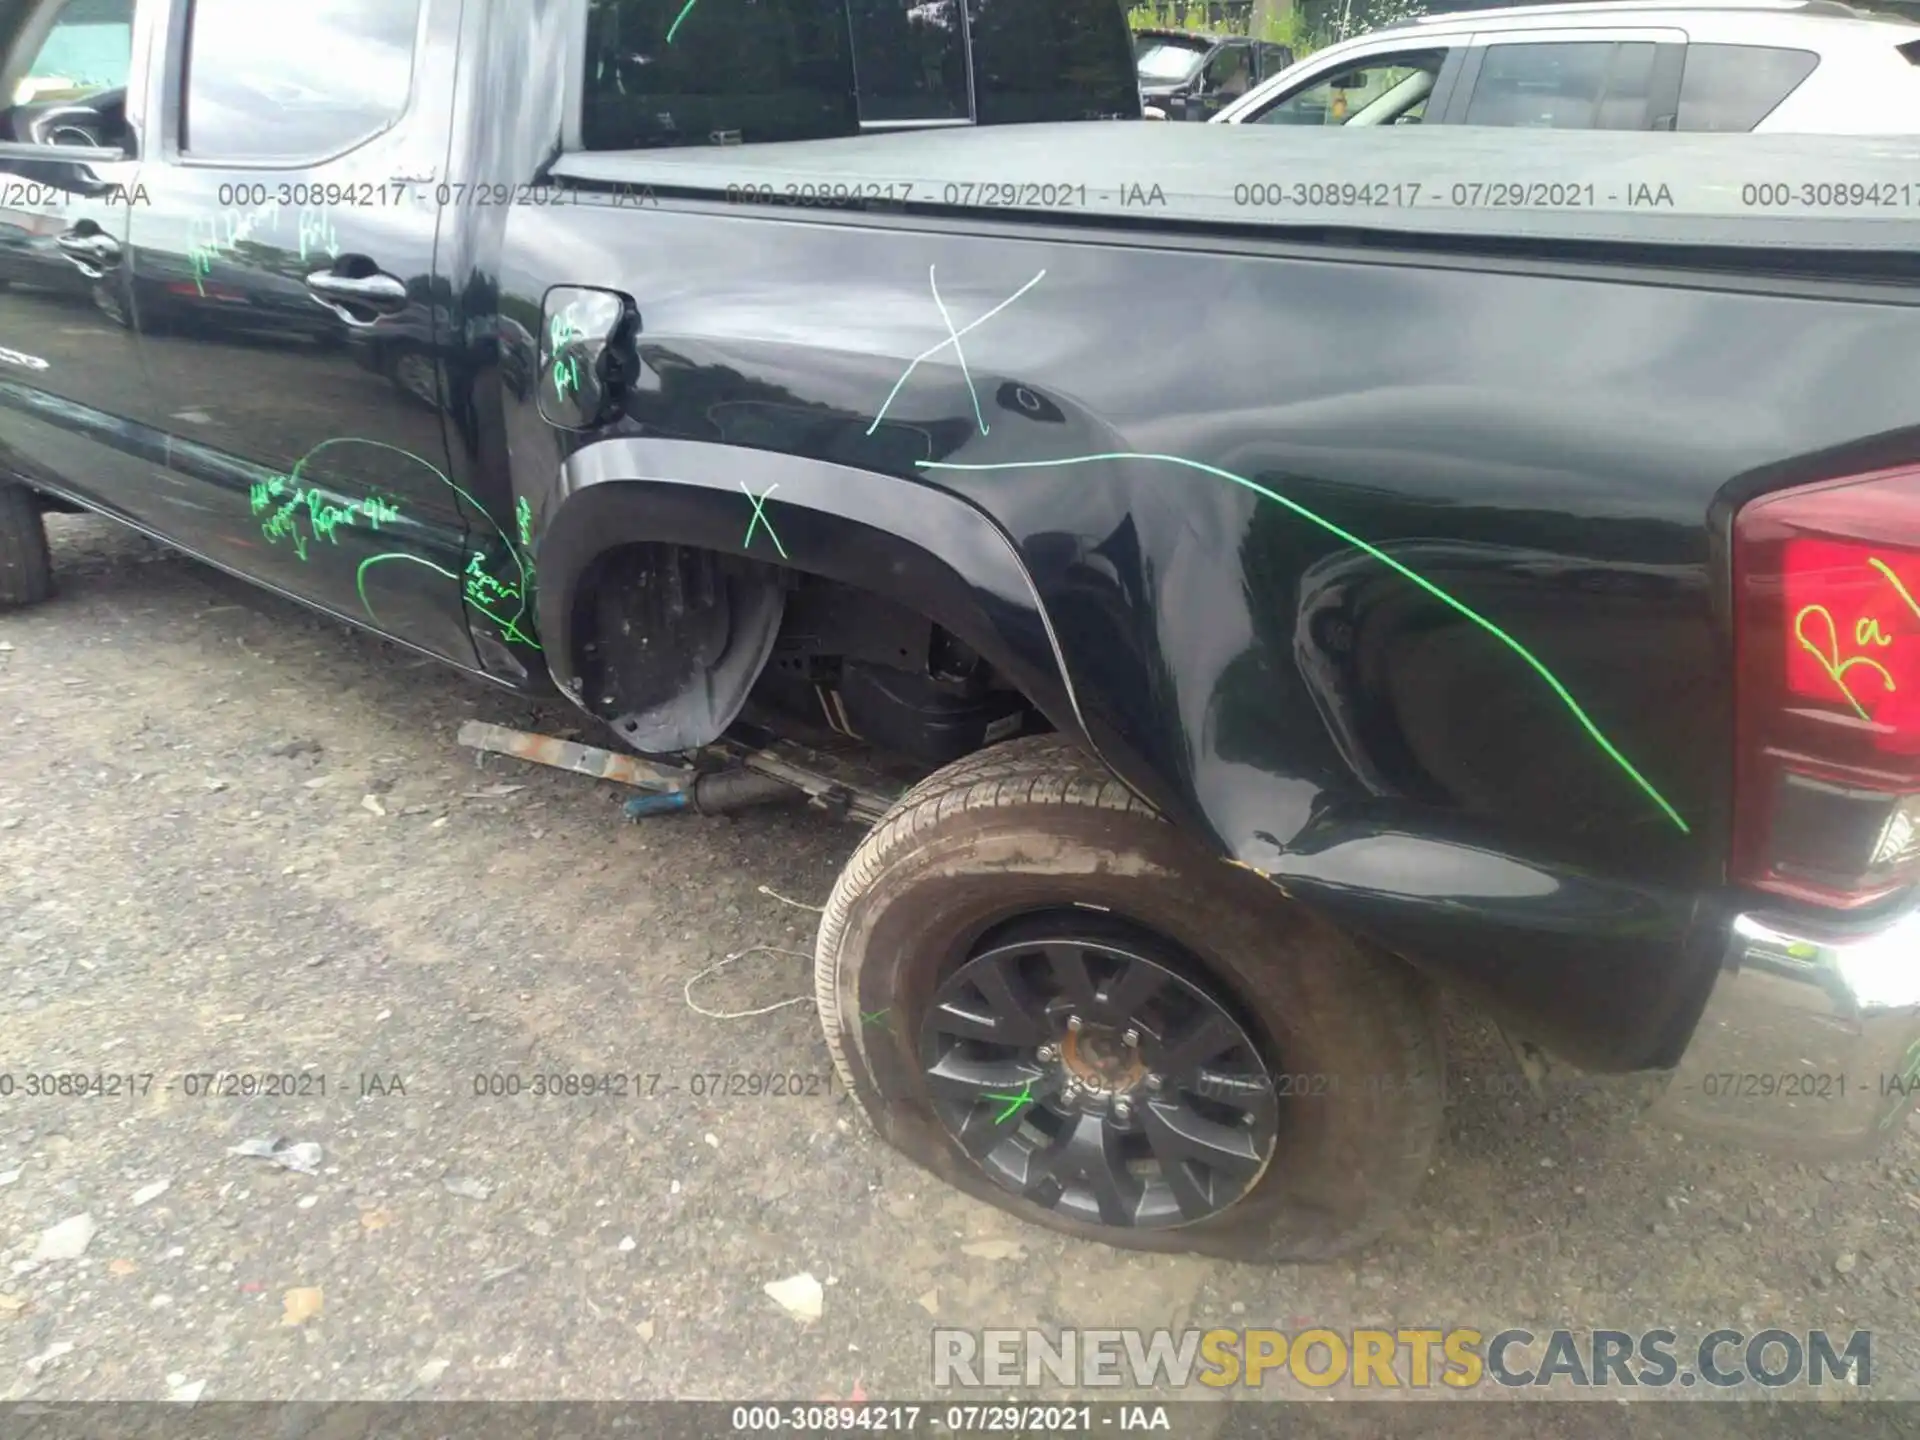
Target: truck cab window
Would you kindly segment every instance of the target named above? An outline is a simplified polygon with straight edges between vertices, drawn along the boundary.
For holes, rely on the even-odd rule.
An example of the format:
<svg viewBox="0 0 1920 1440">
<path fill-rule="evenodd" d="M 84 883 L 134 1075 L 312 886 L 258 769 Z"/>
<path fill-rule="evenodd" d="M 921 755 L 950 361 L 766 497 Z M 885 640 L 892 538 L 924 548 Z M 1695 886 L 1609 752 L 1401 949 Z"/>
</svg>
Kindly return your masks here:
<svg viewBox="0 0 1920 1440">
<path fill-rule="evenodd" d="M 1425 106 L 1447 56 L 1445 49 L 1373 55 L 1342 62 L 1333 72 L 1301 85 L 1254 117 L 1255 123 L 1318 126 L 1335 125 L 1418 124 L 1424 119 Z"/>
<path fill-rule="evenodd" d="M 1043 122 L 1106 118 L 1140 118 L 1141 108 L 1133 43 L 1120 8 L 1111 0 L 969 0 L 977 120 L 982 124 Z"/>
<path fill-rule="evenodd" d="M 1144 35 L 1136 39 L 1136 66 L 1141 83 L 1153 85 L 1177 85 L 1189 80 L 1206 58 L 1207 47 L 1204 42 L 1176 36 Z"/>
<path fill-rule="evenodd" d="M 264 15 L 256 0 L 194 0 L 189 26 L 182 147 L 194 158 L 320 160 L 341 154 L 391 127 L 404 114 L 410 94 L 421 0 L 299 0 Z"/>
<path fill-rule="evenodd" d="M 968 120 L 971 116 L 960 0 L 846 0 L 850 24 L 861 121 L 867 123 Z"/>
<path fill-rule="evenodd" d="M 131 59 L 132 0 L 68 0 L 57 7 L 52 23 L 24 67 L 11 55 L 5 73 L 14 79 L 2 139 L 27 143 L 120 146 L 127 140 L 124 97 Z M 36 26 L 22 35 L 27 45 L 39 31 Z"/>
<path fill-rule="evenodd" d="M 745 6 L 707 0 L 594 0 L 588 16 L 581 140 L 588 151 L 750 143 L 827 138 L 858 134 L 859 122 L 847 11 L 841 5 L 809 0 L 767 0 Z M 899 82 L 913 58 L 902 56 L 892 78 Z"/>
<path fill-rule="evenodd" d="M 1279 74 L 1295 62 L 1294 52 L 1290 47 L 1274 43 L 1262 42 L 1255 46 L 1256 72 L 1254 78 L 1256 82 L 1263 81 Z"/>
<path fill-rule="evenodd" d="M 1252 80 L 1251 53 L 1249 47 L 1243 44 L 1230 44 L 1222 47 L 1208 63 L 1203 82 L 1204 89 L 1215 94 L 1222 103 L 1238 99 L 1245 94 Z"/>
</svg>

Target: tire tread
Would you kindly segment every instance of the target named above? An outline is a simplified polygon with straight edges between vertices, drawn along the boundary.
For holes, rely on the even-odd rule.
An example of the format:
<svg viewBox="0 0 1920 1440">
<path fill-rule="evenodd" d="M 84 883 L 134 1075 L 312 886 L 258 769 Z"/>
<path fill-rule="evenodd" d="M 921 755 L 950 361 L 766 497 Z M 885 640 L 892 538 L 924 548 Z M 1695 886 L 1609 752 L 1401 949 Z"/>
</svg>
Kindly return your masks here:
<svg viewBox="0 0 1920 1440">
<path fill-rule="evenodd" d="M 834 1067 L 849 1094 L 860 1093 L 840 1016 L 842 953 L 857 900 L 877 884 L 897 856 L 964 814 L 1005 808 L 1066 806 L 1165 824 L 1164 818 L 1079 746 L 1062 735 L 1020 738 L 976 752 L 929 776 L 903 795 L 866 836 L 843 868 L 825 905 L 816 939 L 814 989 L 816 1004 Z M 1371 1243 L 1387 1231 L 1423 1178 L 1444 1128 L 1444 1058 L 1438 1013 L 1431 986 L 1395 957 L 1347 937 L 1341 964 L 1353 1014 L 1368 1016 L 1373 1035 L 1405 1065 L 1402 1083 L 1418 1098 L 1397 1107 L 1398 1118 L 1382 1126 L 1373 1181 L 1384 1204 L 1369 1198 L 1330 1233 L 1293 1235 L 1275 1251 L 1268 1240 L 1248 1241 L 1249 1252 L 1296 1261 L 1322 1261 Z"/>
<path fill-rule="evenodd" d="M 1070 738 L 1052 733 L 1014 739 L 979 750 L 933 773 L 903 794 L 867 835 L 842 870 L 824 908 L 816 939 L 814 986 L 816 1006 L 835 1069 L 846 1089 L 853 1090 L 853 1074 L 842 1045 L 838 997 L 839 948 L 854 899 L 868 888 L 896 850 L 911 843 L 922 833 L 966 811 L 1060 803 L 1158 818 L 1157 814 Z"/>
<path fill-rule="evenodd" d="M 9 608 L 37 604 L 53 594 L 52 567 L 43 517 L 36 496 L 24 486 L 0 480 L 0 607 Z"/>
</svg>

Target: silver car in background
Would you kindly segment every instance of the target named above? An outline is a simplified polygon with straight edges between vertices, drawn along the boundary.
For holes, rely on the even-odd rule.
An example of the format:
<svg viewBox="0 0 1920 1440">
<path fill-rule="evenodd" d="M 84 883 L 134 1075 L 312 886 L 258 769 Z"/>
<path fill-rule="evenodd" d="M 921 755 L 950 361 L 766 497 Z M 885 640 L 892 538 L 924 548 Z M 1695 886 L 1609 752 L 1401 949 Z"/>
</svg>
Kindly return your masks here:
<svg viewBox="0 0 1920 1440">
<path fill-rule="evenodd" d="M 1659 0 L 1606 1 L 1440 14 L 1393 25 L 1321 50 L 1252 89 L 1211 123 L 1322 125 L 1455 124 L 1532 128 L 1885 135 L 1920 133 L 1920 22 L 1861 11 L 1830 0 L 1703 0 L 1681 7 Z"/>
</svg>

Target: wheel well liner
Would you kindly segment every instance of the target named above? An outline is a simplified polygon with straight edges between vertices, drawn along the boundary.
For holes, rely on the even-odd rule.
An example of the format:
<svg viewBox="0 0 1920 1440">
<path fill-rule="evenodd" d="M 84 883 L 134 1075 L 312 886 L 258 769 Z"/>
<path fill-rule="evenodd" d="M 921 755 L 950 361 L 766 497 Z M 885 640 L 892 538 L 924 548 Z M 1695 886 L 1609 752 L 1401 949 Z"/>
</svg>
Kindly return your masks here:
<svg viewBox="0 0 1920 1440">
<path fill-rule="evenodd" d="M 538 620 L 552 676 L 564 692 L 579 699 L 578 609 L 582 583 L 590 584 L 596 559 L 614 548 L 641 542 L 663 542 L 708 549 L 844 583 L 908 605 L 959 638 L 996 668 L 1057 728 L 1090 744 L 1060 651 L 1039 595 L 1011 542 L 988 517 L 966 501 L 922 483 L 795 456 L 692 441 L 619 438 L 589 444 L 566 459 L 538 547 Z"/>
</svg>

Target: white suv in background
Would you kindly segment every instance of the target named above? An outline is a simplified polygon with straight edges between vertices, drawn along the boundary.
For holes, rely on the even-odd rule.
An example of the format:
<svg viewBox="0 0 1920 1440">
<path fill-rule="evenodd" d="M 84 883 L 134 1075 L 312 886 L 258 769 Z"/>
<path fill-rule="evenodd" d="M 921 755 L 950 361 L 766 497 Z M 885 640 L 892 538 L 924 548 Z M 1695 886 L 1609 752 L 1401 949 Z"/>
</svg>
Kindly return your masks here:
<svg viewBox="0 0 1920 1440">
<path fill-rule="evenodd" d="M 1682 8 L 1658 0 L 1605 1 L 1429 15 L 1322 49 L 1271 78 L 1219 113 L 1211 123 L 1324 125 L 1455 124 L 1533 128 L 1851 134 L 1920 134 L 1920 23 L 1821 0 L 1699 0 Z"/>
</svg>

